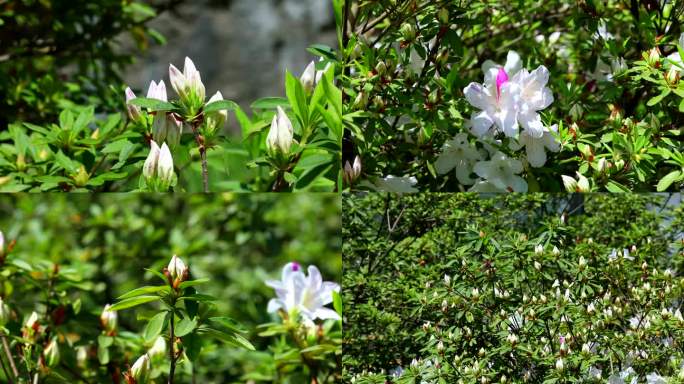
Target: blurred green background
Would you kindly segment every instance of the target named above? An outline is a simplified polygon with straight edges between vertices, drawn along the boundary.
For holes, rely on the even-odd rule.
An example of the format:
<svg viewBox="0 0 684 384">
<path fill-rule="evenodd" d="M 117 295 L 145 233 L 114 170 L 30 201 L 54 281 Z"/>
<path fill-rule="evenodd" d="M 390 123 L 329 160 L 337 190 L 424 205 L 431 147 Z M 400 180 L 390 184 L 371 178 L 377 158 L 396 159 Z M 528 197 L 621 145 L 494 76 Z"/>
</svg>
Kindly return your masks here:
<svg viewBox="0 0 684 384">
<path fill-rule="evenodd" d="M 158 282 L 145 268 L 160 270 L 165 267 L 173 254 L 179 255 L 189 265 L 192 278 L 210 278 L 212 282 L 199 288 L 201 292 L 219 297 L 217 313 L 239 320 L 249 331 L 247 337 L 256 347 L 256 353 L 218 345 L 204 352 L 199 369 L 198 383 L 252 382 L 251 378 L 266 377 L 275 370 L 271 349 L 278 341 L 257 336 L 255 326 L 278 319 L 265 311 L 267 302 L 275 293 L 263 283 L 266 278 L 279 278 L 282 266 L 289 261 L 297 261 L 304 265 L 316 264 L 321 270 L 324 280 L 340 282 L 341 278 L 341 205 L 339 196 L 334 194 L 280 195 L 255 194 L 175 195 L 135 194 L 61 195 L 17 195 L 0 196 L 0 229 L 8 240 L 16 239 L 16 245 L 7 262 L 19 260 L 29 263 L 34 270 L 33 278 L 50 270 L 52 262 L 59 264 L 62 272 L 73 276 L 75 288 L 66 290 L 72 301 L 81 299 L 82 307 L 77 320 L 63 325 L 79 332 L 84 329 L 99 333 L 99 316 L 103 306 L 131 289 Z M 14 309 L 24 315 L 41 308 L 41 293 L 30 284 L 10 286 L 6 275 L 0 277 L 0 287 Z M 141 333 L 146 322 L 137 318 L 154 313 L 155 305 L 144 305 L 133 310 L 119 312 L 120 330 Z"/>
</svg>

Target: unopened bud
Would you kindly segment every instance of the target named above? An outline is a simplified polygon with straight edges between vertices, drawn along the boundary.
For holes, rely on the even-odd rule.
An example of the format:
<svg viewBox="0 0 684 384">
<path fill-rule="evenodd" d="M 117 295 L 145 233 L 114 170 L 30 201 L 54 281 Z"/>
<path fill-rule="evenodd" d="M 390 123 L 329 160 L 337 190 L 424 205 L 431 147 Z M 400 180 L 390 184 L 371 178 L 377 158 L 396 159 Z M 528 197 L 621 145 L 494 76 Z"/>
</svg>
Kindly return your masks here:
<svg viewBox="0 0 684 384">
<path fill-rule="evenodd" d="M 103 311 L 100 317 L 101 324 L 104 330 L 108 333 L 112 333 L 116 331 L 117 325 L 118 316 L 116 311 L 108 310 L 111 306 L 110 304 L 106 304 Z"/>
<path fill-rule="evenodd" d="M 148 354 L 145 354 L 138 358 L 138 359 L 131 368 L 130 371 L 131 376 L 136 380 L 136 384 L 146 384 L 148 380 L 150 374 L 151 368 L 151 363 L 150 358 Z"/>
<path fill-rule="evenodd" d="M 43 353 L 45 358 L 46 365 L 49 367 L 53 367 L 59 364 L 60 357 L 60 353 L 58 343 L 54 340 L 52 340 L 45 349 Z"/>
<path fill-rule="evenodd" d="M 1 297 L 0 298 L 0 328 L 4 327 L 9 321 L 10 319 L 10 309 L 5 303 Z"/>
<path fill-rule="evenodd" d="M 402 24 L 400 28 L 400 32 L 405 43 L 406 42 L 412 42 L 415 40 L 416 36 L 416 32 L 415 28 L 412 23 L 407 22 L 407 23 Z"/>
<path fill-rule="evenodd" d="M 187 267 L 180 257 L 175 256 L 174 254 L 167 268 L 172 280 L 181 282 L 187 279 L 187 275 L 188 271 Z"/>
<path fill-rule="evenodd" d="M 358 178 L 361 174 L 362 168 L 361 160 L 359 156 L 356 156 L 354 160 L 353 165 L 348 162 L 349 161 L 345 162 L 344 170 L 343 175 L 344 181 L 349 185 L 353 184 Z"/>
</svg>

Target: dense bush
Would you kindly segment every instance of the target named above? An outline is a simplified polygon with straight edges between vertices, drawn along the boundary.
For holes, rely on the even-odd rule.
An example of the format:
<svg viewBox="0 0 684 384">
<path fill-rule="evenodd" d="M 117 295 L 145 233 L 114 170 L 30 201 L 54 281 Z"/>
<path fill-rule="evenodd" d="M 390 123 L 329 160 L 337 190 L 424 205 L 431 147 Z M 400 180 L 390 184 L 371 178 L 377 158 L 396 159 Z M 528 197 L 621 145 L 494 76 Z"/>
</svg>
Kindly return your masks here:
<svg viewBox="0 0 684 384">
<path fill-rule="evenodd" d="M 341 371 L 341 321 L 316 319 L 335 317 L 328 311 L 306 312 L 325 302 L 324 297 L 293 308 L 294 300 L 283 307 L 268 301 L 282 295 L 273 289 L 278 281 L 285 266 L 289 276 L 298 275 L 296 268 L 311 276 L 311 265 L 317 266 L 324 280 L 340 281 L 340 201 L 331 195 L 270 197 L 226 194 L 207 197 L 200 195 L 173 198 L 151 195 L 102 195 L 41 198 L 34 195 L 5 196 L 0 202 L 0 228 L 5 237 L 0 243 L 0 335 L 8 344 L 7 350 L 0 344 L 0 383 L 123 383 L 129 368 L 147 352 L 151 359 L 150 383 L 167 383 L 170 361 L 168 356 L 170 323 L 169 308 L 176 307 L 175 336 L 181 336 L 174 348 L 177 361 L 175 383 L 337 382 Z M 297 287 L 310 287 L 303 296 L 334 287 L 301 285 L 297 279 Z M 175 253 L 189 269 L 186 275 L 182 265 L 168 262 Z M 106 304 L 114 304 L 116 317 L 104 310 Z M 10 360 L 14 361 L 18 376 L 13 375 Z"/>
<path fill-rule="evenodd" d="M 684 90 L 680 77 L 684 69 L 680 54 L 684 49 L 681 25 L 684 15 L 684 3 L 677 1 L 464 1 L 385 0 L 379 1 L 351 1 L 346 15 L 343 77 L 345 100 L 353 119 L 347 126 L 344 161 L 349 164 L 349 187 L 393 191 L 563 191 L 651 191 L 680 190 L 684 181 L 682 118 Z M 358 155 L 357 170 L 352 166 Z"/>
<path fill-rule="evenodd" d="M 592 382 L 629 383 L 681 383 L 684 378 L 684 321 L 682 314 L 684 251 L 684 215 L 679 194 L 674 197 L 678 205 L 667 205 L 665 196 L 558 195 L 524 194 L 481 196 L 471 194 L 371 195 L 345 199 L 343 206 L 343 297 L 345 304 L 343 357 L 344 379 L 357 383 L 558 383 Z"/>
</svg>

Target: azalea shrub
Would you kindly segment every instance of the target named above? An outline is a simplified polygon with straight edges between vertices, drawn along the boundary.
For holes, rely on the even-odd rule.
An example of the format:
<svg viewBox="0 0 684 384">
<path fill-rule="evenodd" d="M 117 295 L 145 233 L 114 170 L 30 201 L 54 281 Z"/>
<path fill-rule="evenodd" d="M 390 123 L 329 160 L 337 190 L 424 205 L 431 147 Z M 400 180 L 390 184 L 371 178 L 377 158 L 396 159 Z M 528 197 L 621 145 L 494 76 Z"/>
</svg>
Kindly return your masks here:
<svg viewBox="0 0 684 384">
<path fill-rule="evenodd" d="M 225 194 L 212 199 L 199 195 L 175 200 L 157 195 L 101 195 L 96 197 L 39 199 L 33 195 L 9 196 L 0 201 L 0 333 L 0 383 L 114 383 L 137 384 L 172 383 L 252 383 L 263 382 L 296 383 L 339 383 L 341 372 L 341 320 L 340 275 L 339 201 L 332 196 L 280 198 Z M 174 212 L 174 221 L 169 223 L 167 212 Z"/>
<path fill-rule="evenodd" d="M 684 93 L 680 79 L 684 66 L 681 57 L 684 41 L 681 26 L 684 10 L 682 2 L 626 1 L 404 1 L 349 1 L 343 23 L 344 28 L 342 81 L 345 107 L 349 109 L 344 146 L 345 185 L 348 189 L 398 192 L 439 191 L 511 192 L 558 191 L 580 192 L 599 191 L 679 191 L 684 184 L 684 145 L 681 116 Z"/>
<path fill-rule="evenodd" d="M 90 86 L 79 76 L 71 79 L 79 97 L 62 100 L 45 113 L 9 114 L 8 129 L 0 132 L 0 192 L 79 191 L 204 191 L 306 191 L 329 192 L 342 189 L 341 148 L 343 116 L 341 91 L 336 84 L 335 76 L 340 67 L 336 51 L 324 45 L 314 45 L 301 54 L 318 57 L 295 75 L 288 71 L 283 89 L 284 97 L 268 97 L 253 101 L 248 112 L 229 100 L 224 100 L 220 90 L 206 90 L 198 68 L 191 58 L 186 58 L 181 71 L 171 62 L 166 82 L 161 72 L 147 84 L 123 84 L 118 76 L 119 71 L 130 59 L 91 62 L 95 69 L 79 68 L 79 75 L 86 76 L 88 70 L 100 70 L 113 75 L 100 80 L 107 89 L 107 102 L 90 96 Z M 130 13 L 149 11 L 140 22 L 140 33 L 147 31 L 163 42 L 159 34 L 143 27 L 155 14 L 149 5 L 132 3 Z M 9 15 L 28 18 L 30 10 L 7 6 Z M 36 94 L 31 93 L 27 110 L 37 108 Z M 226 128 L 229 121 L 237 128 L 234 133 Z M 67 59 L 50 65 L 55 66 L 70 63 Z M 9 98 L 4 101 L 11 108 L 14 100 Z M 46 61 L 51 57 L 48 52 L 43 54 Z M 337 4 L 336 15 L 342 9 Z"/>
<path fill-rule="evenodd" d="M 642 383 L 657 384 L 680 383 L 684 380 L 684 320 L 682 316 L 684 291 L 684 213 L 680 195 L 639 195 L 621 196 L 601 194 L 552 195 L 546 194 L 504 194 L 487 195 L 465 194 L 362 194 L 343 200 L 343 299 L 347 307 L 344 317 L 343 369 L 346 383 Z"/>
</svg>

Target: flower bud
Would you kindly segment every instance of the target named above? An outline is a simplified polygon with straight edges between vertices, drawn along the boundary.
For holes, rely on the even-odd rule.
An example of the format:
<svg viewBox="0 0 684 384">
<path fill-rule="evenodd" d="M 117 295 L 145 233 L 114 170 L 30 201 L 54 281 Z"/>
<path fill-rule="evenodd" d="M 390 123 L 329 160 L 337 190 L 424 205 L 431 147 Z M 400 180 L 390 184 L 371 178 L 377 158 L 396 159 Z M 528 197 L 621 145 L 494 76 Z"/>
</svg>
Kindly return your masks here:
<svg viewBox="0 0 684 384">
<path fill-rule="evenodd" d="M 362 91 L 358 93 L 356 97 L 353 105 L 356 110 L 360 110 L 364 109 L 367 105 L 368 101 L 368 95 L 366 92 Z"/>
<path fill-rule="evenodd" d="M 560 255 L 560 250 L 556 247 L 558 246 L 554 246 L 552 252 L 553 255 L 556 256 Z"/>
<path fill-rule="evenodd" d="M 172 86 L 181 99 L 181 103 L 190 109 L 191 114 L 195 114 L 204 103 L 205 95 L 205 88 L 201 80 L 200 74 L 197 70 L 192 60 L 187 57 L 185 59 L 183 74 L 176 67 L 171 64 L 169 68 L 169 75 Z"/>
<path fill-rule="evenodd" d="M 655 68 L 659 68 L 660 66 L 660 52 L 658 48 L 654 47 L 647 52 L 649 53 L 644 53 L 644 55 L 643 55 L 645 59 L 649 65 Z"/>
<path fill-rule="evenodd" d="M 277 113 L 273 118 L 270 130 L 267 137 L 266 144 L 269 151 L 272 155 L 280 154 L 289 155 L 289 154 L 293 140 L 293 127 L 291 122 L 287 115 L 279 105 L 277 108 Z"/>
<path fill-rule="evenodd" d="M 560 372 L 562 372 L 564 369 L 564 362 L 562 358 L 559 358 L 556 363 L 555 366 L 556 370 Z"/>
<path fill-rule="evenodd" d="M 535 254 L 538 255 L 542 255 L 543 253 L 543 246 L 541 244 L 537 244 L 535 247 Z"/>
<path fill-rule="evenodd" d="M 591 351 L 590 347 L 588 343 L 584 343 L 582 346 L 582 353 L 586 354 L 590 354 L 591 352 Z"/>
<path fill-rule="evenodd" d="M 148 380 L 151 369 L 151 363 L 150 358 L 148 354 L 144 354 L 137 360 L 131 368 L 130 371 L 131 376 L 135 379 L 136 384 L 146 384 Z"/>
<path fill-rule="evenodd" d="M 606 159 L 607 158 L 600 158 L 597 163 L 597 172 L 600 174 L 604 174 L 606 171 L 608 167 L 608 163 Z"/>
<path fill-rule="evenodd" d="M 672 65 L 671 65 L 665 76 L 666 81 L 671 85 L 675 85 L 679 82 L 680 78 L 680 71 L 676 66 Z"/>
<path fill-rule="evenodd" d="M 162 144 L 161 149 L 154 140 L 152 140 L 150 152 L 143 166 L 143 175 L 149 187 L 154 190 L 166 191 L 169 187 L 173 180 L 174 172 L 173 159 L 169 149 L 165 142 Z"/>
<path fill-rule="evenodd" d="M 345 163 L 343 177 L 345 182 L 349 185 L 353 184 L 354 181 L 360 176 L 361 172 L 361 158 L 357 155 L 354 160 L 353 165 L 352 165 L 347 161 Z"/>
<path fill-rule="evenodd" d="M 25 324 L 25 327 L 29 329 L 31 329 L 37 326 L 38 324 L 38 315 L 35 311 L 31 313 Z"/>
<path fill-rule="evenodd" d="M 100 319 L 102 327 L 108 334 L 114 333 L 116 331 L 118 319 L 117 312 L 109 310 L 111 306 L 110 304 L 106 304 L 101 314 Z"/>
<path fill-rule="evenodd" d="M 205 115 L 205 124 L 207 131 L 210 135 L 216 132 L 217 130 L 222 129 L 228 117 L 228 111 L 224 109 L 213 112 L 207 113 Z M 208 104 L 213 102 L 220 101 L 224 100 L 222 95 L 220 91 L 218 91 L 209 99 Z"/>
<path fill-rule="evenodd" d="M 164 356 L 166 354 L 167 350 L 167 346 L 164 337 L 160 336 L 158 336 L 153 345 L 150 349 L 149 349 L 147 354 L 149 355 L 152 360 L 156 357 Z"/>
<path fill-rule="evenodd" d="M 518 342 L 518 338 L 515 334 L 509 333 L 509 334 L 507 337 L 507 341 L 514 347 Z"/>
<path fill-rule="evenodd" d="M 416 32 L 415 28 L 412 23 L 407 22 L 407 23 L 402 24 L 400 28 L 400 32 L 402 36 L 404 42 L 411 42 L 415 40 L 416 36 Z"/>
<path fill-rule="evenodd" d="M 159 156 L 160 149 L 157 143 L 153 139 L 151 142 L 151 148 L 147 158 L 146 159 L 143 166 L 143 175 L 148 182 L 151 182 L 154 177 L 155 177 L 156 173 Z"/>
<path fill-rule="evenodd" d="M 444 278 L 445 285 L 449 286 L 451 282 L 451 278 L 447 273 L 446 275 L 445 273 Z"/>
<path fill-rule="evenodd" d="M 10 309 L 5 303 L 2 298 L 1 296 L 0 299 L 0 328 L 4 327 L 9 321 L 10 319 L 10 313 L 11 315 Z"/>
<path fill-rule="evenodd" d="M 315 62 L 311 61 L 307 66 L 301 76 L 300 79 L 304 89 L 308 92 L 312 92 L 314 88 L 316 80 L 316 73 Z"/>
<path fill-rule="evenodd" d="M 141 108 L 135 105 L 128 104 L 130 101 L 136 98 L 136 96 L 132 90 L 128 86 L 125 90 L 127 109 L 128 115 L 131 120 L 135 122 L 140 122 L 143 117 L 141 113 Z"/>
<path fill-rule="evenodd" d="M 180 258 L 175 255 L 174 254 L 171 260 L 167 267 L 169 273 L 172 280 L 177 281 L 175 280 L 184 281 L 187 277 L 188 269 L 184 262 Z"/>
<path fill-rule="evenodd" d="M 586 268 L 587 264 L 586 260 L 582 255 L 579 260 L 578 266 L 580 271 L 584 270 Z"/>
<path fill-rule="evenodd" d="M 443 342 L 440 340 L 437 345 L 437 349 L 439 353 L 442 353 L 443 352 L 445 347 L 444 346 Z"/>
<path fill-rule="evenodd" d="M 387 67 L 384 61 L 379 61 L 376 65 L 375 70 L 377 74 L 381 76 L 384 75 L 387 69 Z"/>
<path fill-rule="evenodd" d="M 45 360 L 46 365 L 49 367 L 53 367 L 59 364 L 60 357 L 60 353 L 58 343 L 53 339 L 48 345 L 43 352 Z"/>
</svg>

